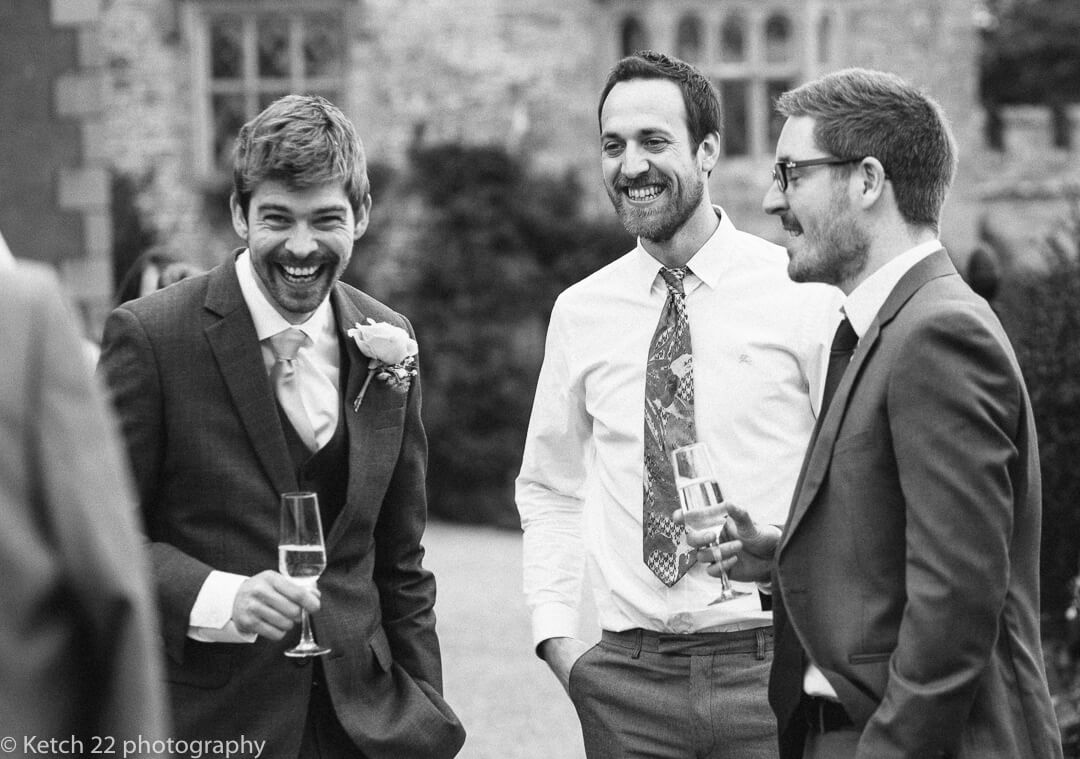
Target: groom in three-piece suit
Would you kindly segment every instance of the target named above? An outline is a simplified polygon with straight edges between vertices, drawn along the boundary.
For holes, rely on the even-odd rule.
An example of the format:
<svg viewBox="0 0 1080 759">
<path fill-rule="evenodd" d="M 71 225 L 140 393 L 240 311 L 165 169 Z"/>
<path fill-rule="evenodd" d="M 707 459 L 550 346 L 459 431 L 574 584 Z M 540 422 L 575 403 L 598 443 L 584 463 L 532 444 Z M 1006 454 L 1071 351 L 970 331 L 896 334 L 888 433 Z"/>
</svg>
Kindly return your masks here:
<svg viewBox="0 0 1080 759">
<path fill-rule="evenodd" d="M 963 282 L 937 238 L 939 214 L 955 165 L 955 144 L 938 105 L 896 76 L 862 70 L 837 72 L 784 94 L 776 107 L 787 119 L 777 145 L 775 179 L 763 203 L 791 235 L 789 274 L 794 280 L 832 282 L 844 292 L 843 315 L 829 364 L 822 415 L 812 438 L 784 529 L 753 524 L 741 508 L 730 509 L 743 546 L 731 571 L 752 573 L 775 555 L 773 584 L 776 649 L 769 699 L 777 715 L 782 759 L 938 759 L 1038 759 L 1060 757 L 1062 751 L 1044 670 L 1039 627 L 1040 473 L 1031 404 L 1013 351 L 992 309 Z M 728 564 L 733 544 L 720 549 Z"/>
<path fill-rule="evenodd" d="M 403 381 L 369 380 L 369 357 L 345 331 L 373 319 L 411 344 L 412 328 L 404 318 L 340 280 L 356 240 L 365 232 L 371 203 L 362 144 L 341 111 L 319 97 L 287 96 L 275 102 L 241 129 L 237 142 L 231 207 L 234 227 L 248 246 L 213 270 L 117 308 L 107 320 L 100 366 L 112 390 L 132 459 L 157 588 L 177 738 L 266 740 L 263 757 L 453 757 L 464 740 L 464 730 L 442 697 L 441 662 L 434 617 L 435 581 L 422 564 L 421 538 L 426 522 L 426 440 L 420 418 L 420 380 L 405 373 Z M 280 493 L 309 489 L 319 493 L 328 562 L 315 591 L 296 584 L 276 571 Z M 333 652 L 315 660 L 291 660 L 282 653 L 298 639 L 301 608 L 310 612 L 316 639 Z M 280 361 L 294 368 L 300 407 L 274 387 Z M 293 359 L 282 356 L 276 334 L 297 334 L 301 346 Z"/>
</svg>

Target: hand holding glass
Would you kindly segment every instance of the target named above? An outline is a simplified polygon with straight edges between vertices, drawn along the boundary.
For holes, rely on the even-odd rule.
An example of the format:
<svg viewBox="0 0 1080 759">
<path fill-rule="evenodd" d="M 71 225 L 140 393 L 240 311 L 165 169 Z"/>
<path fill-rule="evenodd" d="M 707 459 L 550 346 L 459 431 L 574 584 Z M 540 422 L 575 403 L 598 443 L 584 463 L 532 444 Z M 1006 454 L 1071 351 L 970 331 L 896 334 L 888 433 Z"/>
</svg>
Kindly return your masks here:
<svg viewBox="0 0 1080 759">
<path fill-rule="evenodd" d="M 286 493 L 281 496 L 281 513 L 279 547 L 279 572 L 298 584 L 314 588 L 326 565 L 326 557 L 317 494 L 310 492 Z M 317 644 L 313 638 L 308 612 L 302 609 L 301 637 L 297 646 L 284 652 L 288 657 L 308 657 L 328 654 L 332 649 Z"/>
<path fill-rule="evenodd" d="M 723 500 L 713 467 L 707 446 L 699 442 L 673 449 L 672 456 L 675 484 L 680 497 L 684 523 L 687 528 L 697 530 L 716 529 L 718 542 L 727 516 L 725 511 L 717 518 L 715 510 L 704 511 L 708 507 L 719 506 Z M 749 594 L 732 588 L 727 573 L 720 567 L 721 593 L 712 603 L 728 601 Z"/>
</svg>

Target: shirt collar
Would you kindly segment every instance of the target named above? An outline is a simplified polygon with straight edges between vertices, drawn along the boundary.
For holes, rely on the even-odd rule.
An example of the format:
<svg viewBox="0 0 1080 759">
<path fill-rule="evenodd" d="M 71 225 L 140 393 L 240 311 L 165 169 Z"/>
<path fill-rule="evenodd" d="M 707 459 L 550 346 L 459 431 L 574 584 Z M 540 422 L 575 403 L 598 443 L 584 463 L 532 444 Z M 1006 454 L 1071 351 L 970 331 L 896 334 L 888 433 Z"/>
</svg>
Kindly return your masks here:
<svg viewBox="0 0 1080 759">
<path fill-rule="evenodd" d="M 719 224 L 711 236 L 688 261 L 689 272 L 684 282 L 685 292 L 690 292 L 702 283 L 714 288 L 730 262 L 730 257 L 723 254 L 733 248 L 736 229 L 721 207 L 712 206 L 719 219 Z M 663 265 L 646 251 L 639 238 L 634 253 L 636 272 L 635 278 L 641 282 L 642 287 L 650 290 L 658 281 L 662 282 L 658 275 Z"/>
<path fill-rule="evenodd" d="M 940 241 L 936 239 L 919 244 L 897 256 L 882 266 L 856 287 L 845 299 L 842 308 L 856 334 L 861 338 L 869 328 L 873 320 L 900 279 L 921 260 L 942 248 Z"/>
<path fill-rule="evenodd" d="M 260 342 L 290 327 L 296 327 L 306 334 L 314 344 L 333 334 L 334 324 L 329 296 L 324 300 L 307 320 L 300 324 L 291 324 L 275 309 L 258 285 L 249 250 L 245 249 L 235 260 L 235 267 L 242 294 L 253 320 L 257 336 Z"/>
</svg>

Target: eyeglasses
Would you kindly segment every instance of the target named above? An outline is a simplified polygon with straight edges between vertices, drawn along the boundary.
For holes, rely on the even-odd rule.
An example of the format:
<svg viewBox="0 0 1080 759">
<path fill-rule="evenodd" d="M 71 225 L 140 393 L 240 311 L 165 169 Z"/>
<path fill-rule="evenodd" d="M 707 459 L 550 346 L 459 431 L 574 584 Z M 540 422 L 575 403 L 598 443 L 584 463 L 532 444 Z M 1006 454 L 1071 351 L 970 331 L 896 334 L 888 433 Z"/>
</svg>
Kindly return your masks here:
<svg viewBox="0 0 1080 759">
<path fill-rule="evenodd" d="M 786 192 L 789 182 L 789 172 L 793 169 L 823 165 L 841 165 L 861 162 L 864 158 L 845 159 L 829 157 L 796 161 L 779 161 L 775 163 L 772 173 L 772 178 L 777 184 L 781 192 Z"/>
</svg>

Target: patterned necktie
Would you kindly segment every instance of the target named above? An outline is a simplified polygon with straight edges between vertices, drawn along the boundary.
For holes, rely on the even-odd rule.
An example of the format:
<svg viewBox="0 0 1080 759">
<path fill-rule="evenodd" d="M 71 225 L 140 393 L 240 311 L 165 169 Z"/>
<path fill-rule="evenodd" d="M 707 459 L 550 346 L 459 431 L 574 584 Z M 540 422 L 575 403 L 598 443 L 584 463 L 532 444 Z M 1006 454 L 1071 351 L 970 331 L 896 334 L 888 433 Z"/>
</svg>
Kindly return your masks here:
<svg viewBox="0 0 1080 759">
<path fill-rule="evenodd" d="M 684 527 L 673 522 L 672 515 L 679 504 L 669 453 L 676 447 L 695 442 L 692 350 L 683 283 L 687 271 L 684 267 L 676 269 L 662 268 L 660 273 L 667 286 L 668 296 L 650 346 L 646 371 L 644 441 L 643 557 L 646 564 L 666 586 L 673 586 L 694 563 L 694 555 L 686 544 Z"/>
<path fill-rule="evenodd" d="M 296 356 L 300 347 L 307 339 L 306 335 L 297 328 L 289 328 L 269 338 L 276 361 L 271 370 L 271 377 L 278 401 L 295 430 L 306 446 L 313 451 L 318 449 L 314 430 L 301 396 L 297 368 Z"/>
<path fill-rule="evenodd" d="M 827 410 L 842 376 L 849 363 L 858 341 L 858 337 L 846 316 L 838 324 L 831 347 L 824 389 L 821 409 L 819 415 L 819 422 L 824 419 Z"/>
</svg>

